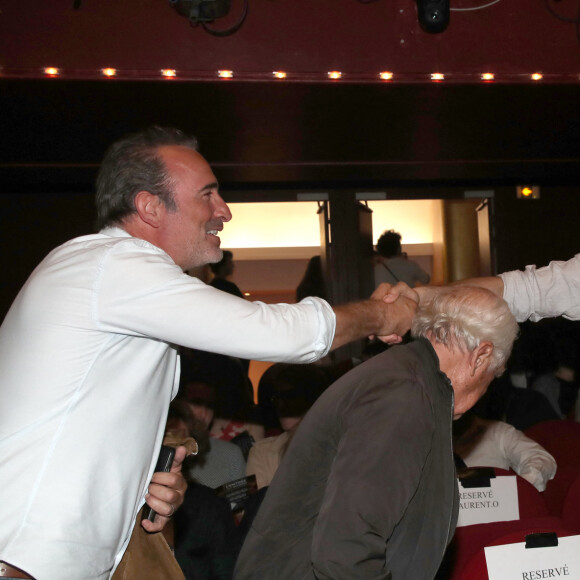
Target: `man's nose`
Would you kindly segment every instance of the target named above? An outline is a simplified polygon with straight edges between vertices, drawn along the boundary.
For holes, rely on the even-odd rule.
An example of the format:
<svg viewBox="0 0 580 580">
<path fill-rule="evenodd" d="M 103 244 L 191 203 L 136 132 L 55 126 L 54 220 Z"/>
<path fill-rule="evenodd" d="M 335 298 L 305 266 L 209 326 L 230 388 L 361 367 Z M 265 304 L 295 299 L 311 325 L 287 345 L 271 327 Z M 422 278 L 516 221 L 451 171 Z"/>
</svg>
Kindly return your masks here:
<svg viewBox="0 0 580 580">
<path fill-rule="evenodd" d="M 232 217 L 231 211 L 225 201 L 224 201 L 218 193 L 216 201 L 216 206 L 214 211 L 215 215 L 225 222 L 230 221 Z"/>
</svg>

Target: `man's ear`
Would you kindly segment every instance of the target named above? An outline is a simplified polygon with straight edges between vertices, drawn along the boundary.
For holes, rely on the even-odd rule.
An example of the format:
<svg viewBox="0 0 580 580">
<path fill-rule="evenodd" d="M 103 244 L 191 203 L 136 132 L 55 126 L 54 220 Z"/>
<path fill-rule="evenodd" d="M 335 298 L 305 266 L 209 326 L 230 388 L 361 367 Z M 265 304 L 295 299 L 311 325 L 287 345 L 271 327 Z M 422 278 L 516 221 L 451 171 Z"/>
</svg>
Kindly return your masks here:
<svg viewBox="0 0 580 580">
<path fill-rule="evenodd" d="M 488 341 L 482 341 L 479 345 L 471 354 L 470 357 L 471 376 L 475 376 L 476 373 L 487 370 L 492 361 L 492 358 L 494 347 L 492 343 Z"/>
<path fill-rule="evenodd" d="M 136 194 L 134 203 L 137 213 L 142 221 L 154 228 L 158 228 L 160 225 L 162 217 L 166 209 L 164 204 L 160 197 L 144 190 Z"/>
</svg>

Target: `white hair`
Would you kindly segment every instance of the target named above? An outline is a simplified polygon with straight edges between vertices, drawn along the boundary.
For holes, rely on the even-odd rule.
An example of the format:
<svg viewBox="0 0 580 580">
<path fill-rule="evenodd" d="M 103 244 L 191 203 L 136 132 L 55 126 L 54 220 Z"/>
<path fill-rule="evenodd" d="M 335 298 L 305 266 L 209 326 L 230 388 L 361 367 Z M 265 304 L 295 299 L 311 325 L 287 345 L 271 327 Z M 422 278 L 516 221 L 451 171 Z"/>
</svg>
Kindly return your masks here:
<svg viewBox="0 0 580 580">
<path fill-rule="evenodd" d="M 472 286 L 451 286 L 434 293 L 432 297 L 419 305 L 411 327 L 412 336 L 420 336 L 451 347 L 456 346 L 464 350 L 472 351 L 486 340 L 494 345 L 490 369 L 498 377 L 503 371 L 519 329 L 515 318 L 509 309 L 505 301 L 488 290 Z"/>
</svg>

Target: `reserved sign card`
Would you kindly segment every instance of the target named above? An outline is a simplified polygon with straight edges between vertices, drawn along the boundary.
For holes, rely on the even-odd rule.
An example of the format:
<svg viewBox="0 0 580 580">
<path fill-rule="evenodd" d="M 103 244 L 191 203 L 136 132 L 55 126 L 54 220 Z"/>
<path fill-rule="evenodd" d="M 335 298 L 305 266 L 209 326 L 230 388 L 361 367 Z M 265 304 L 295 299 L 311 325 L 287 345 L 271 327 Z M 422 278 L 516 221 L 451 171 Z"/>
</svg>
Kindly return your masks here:
<svg viewBox="0 0 580 580">
<path fill-rule="evenodd" d="M 571 536 L 558 538 L 558 546 L 548 547 L 526 548 L 524 542 L 520 543 L 489 547 L 485 547 L 485 554 L 489 580 L 542 580 L 546 578 L 561 578 L 571 580 L 580 579 L 580 536 Z"/>
<path fill-rule="evenodd" d="M 490 480 L 490 487 L 484 487 L 464 488 L 459 480 L 459 513 L 457 527 L 463 526 L 501 521 L 519 520 L 519 509 L 516 476 L 500 476 Z"/>
</svg>

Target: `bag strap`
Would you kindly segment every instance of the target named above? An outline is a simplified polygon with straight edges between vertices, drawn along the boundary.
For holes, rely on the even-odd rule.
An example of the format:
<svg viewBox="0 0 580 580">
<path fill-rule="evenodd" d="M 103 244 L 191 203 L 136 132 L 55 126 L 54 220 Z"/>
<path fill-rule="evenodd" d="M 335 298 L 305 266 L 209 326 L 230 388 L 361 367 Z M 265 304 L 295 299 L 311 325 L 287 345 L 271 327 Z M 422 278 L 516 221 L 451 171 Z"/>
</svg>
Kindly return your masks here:
<svg viewBox="0 0 580 580">
<path fill-rule="evenodd" d="M 400 280 L 390 268 L 383 262 L 382 263 L 383 265 L 393 277 L 396 281 L 397 282 L 401 281 Z"/>
</svg>

